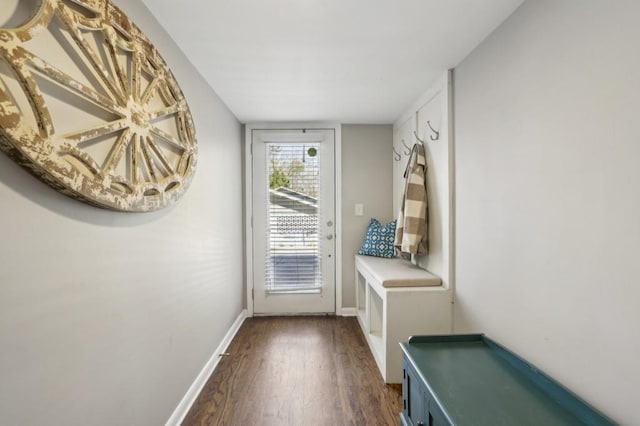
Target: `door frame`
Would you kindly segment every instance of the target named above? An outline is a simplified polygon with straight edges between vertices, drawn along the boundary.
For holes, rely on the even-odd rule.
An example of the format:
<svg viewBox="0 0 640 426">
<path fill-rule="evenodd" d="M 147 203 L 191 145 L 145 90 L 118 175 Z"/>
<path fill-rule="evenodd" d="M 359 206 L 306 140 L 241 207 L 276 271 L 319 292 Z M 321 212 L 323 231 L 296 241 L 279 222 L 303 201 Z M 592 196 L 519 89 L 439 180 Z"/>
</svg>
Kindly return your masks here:
<svg viewBox="0 0 640 426">
<path fill-rule="evenodd" d="M 342 149 L 341 124 L 334 122 L 286 122 L 282 123 L 274 122 L 260 122 L 245 124 L 245 135 L 243 158 L 244 156 L 244 194 L 245 268 L 245 297 L 248 316 L 254 316 L 253 285 L 253 228 L 252 223 L 253 201 L 253 157 L 251 148 L 253 131 L 266 130 L 307 130 L 322 129 L 333 130 L 335 136 L 334 159 L 335 179 L 334 183 L 335 233 L 335 315 L 342 316 L 342 206 L 341 202 L 342 194 L 341 188 L 342 184 L 342 169 L 341 155 Z"/>
</svg>

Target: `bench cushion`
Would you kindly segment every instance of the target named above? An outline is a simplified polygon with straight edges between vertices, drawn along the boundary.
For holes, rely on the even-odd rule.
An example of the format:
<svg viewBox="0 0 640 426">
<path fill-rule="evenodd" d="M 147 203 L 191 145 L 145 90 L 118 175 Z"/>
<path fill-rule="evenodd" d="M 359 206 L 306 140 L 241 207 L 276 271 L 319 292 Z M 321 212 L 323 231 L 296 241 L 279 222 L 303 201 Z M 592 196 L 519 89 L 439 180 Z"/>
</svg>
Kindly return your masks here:
<svg viewBox="0 0 640 426">
<path fill-rule="evenodd" d="M 400 258 L 394 258 L 390 259 L 361 256 L 357 256 L 358 261 L 365 263 L 376 280 L 381 283 L 383 287 L 411 287 L 434 286 L 440 286 L 442 282 L 441 278 L 412 264 L 408 261 Z"/>
</svg>

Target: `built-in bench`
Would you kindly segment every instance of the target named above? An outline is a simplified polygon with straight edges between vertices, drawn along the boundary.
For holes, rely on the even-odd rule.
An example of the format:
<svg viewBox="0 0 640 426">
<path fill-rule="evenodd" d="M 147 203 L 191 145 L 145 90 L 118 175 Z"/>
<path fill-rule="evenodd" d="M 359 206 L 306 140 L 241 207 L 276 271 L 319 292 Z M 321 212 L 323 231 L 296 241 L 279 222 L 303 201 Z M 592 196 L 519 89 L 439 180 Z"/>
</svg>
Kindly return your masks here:
<svg viewBox="0 0 640 426">
<path fill-rule="evenodd" d="M 356 304 L 358 320 L 385 382 L 390 383 L 402 383 L 402 359 L 399 343 L 408 339 L 410 335 L 423 334 L 444 334 L 452 332 L 452 294 L 450 289 L 442 286 L 442 279 L 402 259 L 397 258 L 391 259 L 357 255 L 355 259 Z"/>
</svg>

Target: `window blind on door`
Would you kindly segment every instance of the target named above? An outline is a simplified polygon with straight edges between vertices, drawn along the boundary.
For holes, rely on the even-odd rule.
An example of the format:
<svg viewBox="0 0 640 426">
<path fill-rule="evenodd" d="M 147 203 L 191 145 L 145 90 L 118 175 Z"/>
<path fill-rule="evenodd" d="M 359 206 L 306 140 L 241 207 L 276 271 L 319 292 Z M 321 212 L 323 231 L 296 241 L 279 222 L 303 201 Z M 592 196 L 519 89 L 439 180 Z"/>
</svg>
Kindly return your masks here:
<svg viewBox="0 0 640 426">
<path fill-rule="evenodd" d="M 265 272 L 267 292 L 297 292 L 320 291 L 322 282 L 321 267 L 320 221 L 322 214 L 320 207 L 320 152 L 321 147 L 319 143 L 287 143 L 266 143 L 267 150 L 268 196 L 266 211 L 266 246 Z"/>
</svg>

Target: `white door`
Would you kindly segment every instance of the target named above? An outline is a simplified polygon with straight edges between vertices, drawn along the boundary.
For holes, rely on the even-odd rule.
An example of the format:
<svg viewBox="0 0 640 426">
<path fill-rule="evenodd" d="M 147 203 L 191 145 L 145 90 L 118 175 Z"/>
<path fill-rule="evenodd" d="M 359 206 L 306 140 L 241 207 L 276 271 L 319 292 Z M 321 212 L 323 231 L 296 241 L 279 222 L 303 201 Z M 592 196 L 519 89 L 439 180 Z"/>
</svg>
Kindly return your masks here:
<svg viewBox="0 0 640 426">
<path fill-rule="evenodd" d="M 335 313 L 335 217 L 334 156 L 335 138 L 333 129 L 309 130 L 253 130 L 252 138 L 253 254 L 253 309 L 255 314 Z"/>
</svg>

